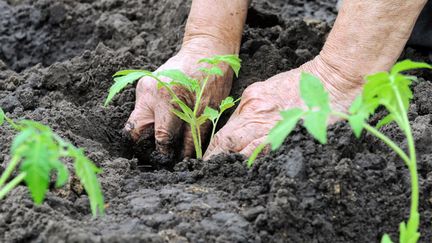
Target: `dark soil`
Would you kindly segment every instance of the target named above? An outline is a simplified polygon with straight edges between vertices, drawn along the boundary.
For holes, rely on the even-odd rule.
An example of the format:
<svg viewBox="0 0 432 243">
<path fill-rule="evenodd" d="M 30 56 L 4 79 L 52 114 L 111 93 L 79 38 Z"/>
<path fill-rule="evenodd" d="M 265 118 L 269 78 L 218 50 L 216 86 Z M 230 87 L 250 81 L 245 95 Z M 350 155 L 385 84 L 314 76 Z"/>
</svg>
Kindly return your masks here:
<svg viewBox="0 0 432 243">
<path fill-rule="evenodd" d="M 0 106 L 14 119 L 29 118 L 48 124 L 63 137 L 86 150 L 89 157 L 105 171 L 100 176 L 107 204 L 106 216 L 95 219 L 91 217 L 87 197 L 74 181 L 61 190 L 51 190 L 42 206 L 34 206 L 25 187 L 21 186 L 12 191 L 0 204 L 0 242 L 378 242 L 383 233 L 388 232 L 397 240 L 398 223 L 408 217 L 410 192 L 408 172 L 399 158 L 378 140 L 367 134 L 357 141 L 346 124 L 338 123 L 329 130 L 329 145 L 320 145 L 299 127 L 281 149 L 259 160 L 251 170 L 246 169 L 244 159 L 238 155 L 221 156 L 209 161 L 185 160 L 172 167 L 157 166 L 157 156 L 151 155 L 151 143 L 146 143 L 147 155 L 138 154 L 139 146 L 133 146 L 121 136 L 121 129 L 134 105 L 134 88 L 130 87 L 118 97 L 108 109 L 101 107 L 113 73 L 122 68 L 156 68 L 179 49 L 190 1 L 172 0 L 157 1 L 85 0 L 0 0 Z M 239 79 L 235 81 L 232 94 L 238 97 L 248 85 L 297 66 L 311 59 L 319 52 L 336 14 L 336 0 L 318 1 L 294 0 L 260 0 L 252 3 L 240 53 L 244 63 Z M 432 198 L 431 194 L 432 174 L 432 74 L 419 72 L 421 79 L 414 86 L 415 100 L 409 112 L 417 144 L 421 190 L 421 242 L 432 242 Z M 0 128 L 0 162 L 4 167 L 9 159 L 9 145 L 14 135 L 11 129 L 4 126 Z M 416 60 L 431 61 L 425 51 L 408 48 L 403 55 Z M 391 125 L 382 130 L 401 144 L 405 143 L 395 126 Z"/>
</svg>

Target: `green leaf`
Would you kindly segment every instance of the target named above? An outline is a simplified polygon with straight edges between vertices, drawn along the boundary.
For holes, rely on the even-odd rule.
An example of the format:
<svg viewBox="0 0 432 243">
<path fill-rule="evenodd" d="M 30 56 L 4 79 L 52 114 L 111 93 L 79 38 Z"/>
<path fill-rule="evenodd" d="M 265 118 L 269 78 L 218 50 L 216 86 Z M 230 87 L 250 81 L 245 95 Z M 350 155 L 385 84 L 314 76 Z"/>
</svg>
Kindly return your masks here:
<svg viewBox="0 0 432 243">
<path fill-rule="evenodd" d="M 200 68 L 199 70 L 204 73 L 208 75 L 223 76 L 223 72 L 220 68 L 216 66 L 212 66 L 211 68 Z"/>
<path fill-rule="evenodd" d="M 115 95 L 125 88 L 128 84 L 131 84 L 136 81 L 145 76 L 153 76 L 152 72 L 146 71 L 139 71 L 135 72 L 129 72 L 127 75 L 123 76 L 117 77 L 114 79 L 115 83 L 110 87 L 108 96 L 104 104 L 104 106 L 106 106 L 111 102 Z"/>
<path fill-rule="evenodd" d="M 61 186 L 66 183 L 69 175 L 66 167 L 60 160 L 62 146 L 57 142 L 57 138 L 50 128 L 34 121 L 24 120 L 19 123 L 23 126 L 23 129 L 15 138 L 12 144 L 11 150 L 13 155 L 23 160 L 20 169 L 26 175 L 24 179 L 36 204 L 42 203 L 49 186 L 50 177 L 52 170 L 57 171 L 57 177 L 56 186 Z"/>
<path fill-rule="evenodd" d="M 389 235 L 388 234 L 384 234 L 381 240 L 381 243 L 393 243 Z"/>
<path fill-rule="evenodd" d="M 359 138 L 364 127 L 363 127 L 365 122 L 368 118 L 370 114 L 368 108 L 363 104 L 363 100 L 362 96 L 358 96 L 353 102 L 349 110 L 350 115 L 348 119 L 348 121 L 350 125 L 353 130 L 353 132 L 357 138 Z"/>
<path fill-rule="evenodd" d="M 310 134 L 322 144 L 326 144 L 327 140 L 327 124 L 329 115 L 329 111 L 322 110 L 318 111 L 308 111 L 304 117 L 304 126 Z"/>
<path fill-rule="evenodd" d="M 356 98 L 351 105 L 349 109 L 349 112 L 352 114 L 354 114 L 360 111 L 361 108 L 363 103 L 362 101 L 362 97 L 361 96 L 357 96 Z"/>
<path fill-rule="evenodd" d="M 189 124 L 193 123 L 192 122 L 191 118 L 187 115 L 186 114 L 181 112 L 181 111 L 175 109 L 171 109 L 172 114 L 173 113 L 178 117 Z"/>
<path fill-rule="evenodd" d="M 250 157 L 248 158 L 247 165 L 250 168 L 251 167 L 258 156 L 263 150 L 266 146 L 266 145 L 267 144 L 263 143 L 259 145 L 258 145 L 252 153 Z"/>
<path fill-rule="evenodd" d="M 99 213 L 104 215 L 104 201 L 103 196 L 98 179 L 97 178 L 96 174 L 102 171 L 94 165 L 84 154 L 82 150 L 74 148 L 70 148 L 70 152 L 71 156 L 75 158 L 75 162 L 74 165 L 76 174 L 80 180 L 82 184 L 88 195 L 90 202 L 92 214 L 95 216 Z"/>
<path fill-rule="evenodd" d="M 392 68 L 390 73 L 392 74 L 390 75 L 395 75 L 398 73 L 410 70 L 424 68 L 432 69 L 432 66 L 426 63 L 422 62 L 417 62 L 409 60 L 404 60 L 395 64 Z"/>
<path fill-rule="evenodd" d="M 46 144 L 44 144 L 40 136 L 36 136 L 31 140 L 26 142 L 26 150 L 19 150 L 23 152 L 19 156 L 23 158 L 23 161 L 20 168 L 21 172 L 27 173 L 24 179 L 31 193 L 33 199 L 36 204 L 41 204 L 43 201 L 46 193 L 48 189 L 50 178 L 50 167 Z"/>
<path fill-rule="evenodd" d="M 213 122 L 219 117 L 219 112 L 216 110 L 212 108 L 207 106 L 204 111 L 203 114 L 209 119 Z"/>
<path fill-rule="evenodd" d="M 231 98 L 230 96 L 228 97 L 227 97 L 223 100 L 222 101 L 219 107 L 220 111 L 220 113 L 222 113 L 226 110 L 234 106 L 235 104 L 238 100 L 235 101 L 232 96 Z"/>
<path fill-rule="evenodd" d="M 316 77 L 310 74 L 302 72 L 300 82 L 300 90 L 301 96 L 306 105 L 311 109 L 318 108 L 321 110 L 330 110 L 329 99 L 328 94 L 325 90 L 323 85 L 320 80 Z"/>
<path fill-rule="evenodd" d="M 392 114 L 389 114 L 386 116 L 377 123 L 376 128 L 378 129 L 394 121 L 394 118 Z"/>
<path fill-rule="evenodd" d="M 367 83 L 364 85 L 363 94 L 363 101 L 366 106 L 370 105 L 369 106 L 369 111 L 372 115 L 380 103 L 380 100 L 391 100 L 393 95 L 390 84 L 390 77 L 388 73 L 384 72 L 380 72 L 375 74 L 366 76 Z"/>
<path fill-rule="evenodd" d="M 129 69 L 131 70 L 122 70 L 117 72 L 112 76 L 115 77 L 124 76 L 129 74 L 132 73 L 147 72 L 149 71 L 143 70 Z"/>
<path fill-rule="evenodd" d="M 236 76 L 237 77 L 238 77 L 240 68 L 241 68 L 241 59 L 236 55 L 225 55 L 221 56 L 218 56 L 219 60 L 228 64 L 233 70 Z"/>
<path fill-rule="evenodd" d="M 353 131 L 353 132 L 357 138 L 359 138 L 363 129 L 363 125 L 365 120 L 363 115 L 361 114 L 356 114 L 349 116 L 348 121 Z"/>
<path fill-rule="evenodd" d="M 18 153 L 17 152 L 17 148 L 21 147 L 22 144 L 28 141 L 32 137 L 37 136 L 37 130 L 34 129 L 30 127 L 31 128 L 27 128 L 21 131 L 14 139 L 11 146 L 11 150 L 12 154 Z"/>
<path fill-rule="evenodd" d="M 279 148 L 282 144 L 286 138 L 292 131 L 304 113 L 304 111 L 298 108 L 295 108 L 284 111 L 281 112 L 282 120 L 276 123 L 276 124 L 271 130 L 268 135 L 267 140 L 271 145 L 272 146 L 272 150 L 275 150 Z"/>
<path fill-rule="evenodd" d="M 418 231 L 419 224 L 420 220 L 420 216 L 418 212 L 416 212 L 409 216 L 408 225 L 403 222 L 401 222 L 400 227 L 400 234 L 399 238 L 400 242 L 407 243 L 416 243 L 420 237 L 420 233 Z"/>
<path fill-rule="evenodd" d="M 363 93 L 363 97 L 364 107 L 370 115 L 371 114 L 375 113 L 376 108 L 380 105 L 384 105 L 389 112 L 393 114 L 394 118 L 400 117 L 405 111 L 400 110 L 398 99 L 398 93 L 401 94 L 401 91 L 407 95 L 404 97 L 400 97 L 404 105 L 405 109 L 408 107 L 410 98 L 413 96 L 408 94 L 410 94 L 409 87 L 411 81 L 402 77 L 391 77 L 388 73 L 383 72 L 372 75 L 366 77 L 367 82 L 364 87 Z"/>
<path fill-rule="evenodd" d="M 0 108 L 0 126 L 3 125 L 3 124 L 5 120 L 5 114 L 2 108 Z"/>
<path fill-rule="evenodd" d="M 57 171 L 57 177 L 55 186 L 58 188 L 61 187 L 67 183 L 69 176 L 69 172 L 66 166 L 60 161 L 59 160 L 55 161 L 51 161 L 51 165 L 49 165 Z"/>
<path fill-rule="evenodd" d="M 171 82 L 164 82 L 168 85 L 178 85 L 183 87 L 187 89 L 191 92 L 195 92 L 199 86 L 199 82 L 196 80 L 191 78 L 185 74 L 181 71 L 176 69 L 172 69 L 168 70 L 165 70 L 161 71 L 156 74 L 158 76 L 166 77 L 171 79 Z"/>
<path fill-rule="evenodd" d="M 236 55 L 217 55 L 210 58 L 206 58 L 199 60 L 198 64 L 199 63 L 207 63 L 213 65 L 217 65 L 222 62 L 227 63 L 233 70 L 236 76 L 238 77 L 239 71 L 241 67 L 241 59 Z"/>
</svg>

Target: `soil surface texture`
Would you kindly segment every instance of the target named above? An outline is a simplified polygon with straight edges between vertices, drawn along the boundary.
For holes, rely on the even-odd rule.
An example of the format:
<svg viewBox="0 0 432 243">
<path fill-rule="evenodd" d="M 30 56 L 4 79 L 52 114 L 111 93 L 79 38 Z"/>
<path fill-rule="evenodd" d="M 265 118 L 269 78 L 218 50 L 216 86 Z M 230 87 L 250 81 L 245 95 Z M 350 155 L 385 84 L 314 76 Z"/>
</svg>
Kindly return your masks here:
<svg viewBox="0 0 432 243">
<path fill-rule="evenodd" d="M 106 202 L 106 216 L 94 219 L 90 214 L 88 198 L 74 179 L 63 189 L 51 190 L 42 206 L 34 206 L 26 188 L 20 185 L 0 202 L 0 242 L 378 242 L 383 233 L 390 233 L 393 239 L 398 239 L 398 224 L 408 218 L 410 189 L 408 172 L 401 160 L 380 141 L 365 133 L 358 141 L 345 123 L 337 123 L 330 128 L 328 145 L 321 145 L 310 137 L 303 128 L 298 127 L 280 150 L 258 160 L 252 169 L 247 169 L 241 155 L 221 155 L 209 161 L 189 160 L 162 161 L 153 151 L 153 141 L 143 141 L 135 146 L 122 136 L 121 130 L 134 106 L 135 90 L 132 85 L 121 93 L 107 109 L 102 106 L 115 71 L 127 68 L 155 69 L 179 50 L 191 1 L 175 0 L 0 0 L 0 106 L 14 119 L 30 118 L 49 125 L 64 138 L 85 149 L 86 153 L 104 171 L 100 176 Z M 242 43 L 240 56 L 244 63 L 239 78 L 234 82 L 232 95 L 239 97 L 246 86 L 298 66 L 318 54 L 336 16 L 336 0 L 313 1 L 307 0 L 252 0 Z M 432 242 L 432 82 L 431 72 L 416 72 L 421 78 L 413 86 L 415 97 L 410 109 L 410 119 L 418 149 L 418 165 L 420 184 L 421 242 Z M 9 150 L 14 134 L 6 125 L 0 128 L 0 172 L 10 159 Z M 431 62 L 428 51 L 407 47 L 402 57 Z M 389 125 L 382 130 L 401 145 L 405 142 L 395 125 Z M 373 123 L 386 114 L 381 113 L 372 118 Z"/>
</svg>

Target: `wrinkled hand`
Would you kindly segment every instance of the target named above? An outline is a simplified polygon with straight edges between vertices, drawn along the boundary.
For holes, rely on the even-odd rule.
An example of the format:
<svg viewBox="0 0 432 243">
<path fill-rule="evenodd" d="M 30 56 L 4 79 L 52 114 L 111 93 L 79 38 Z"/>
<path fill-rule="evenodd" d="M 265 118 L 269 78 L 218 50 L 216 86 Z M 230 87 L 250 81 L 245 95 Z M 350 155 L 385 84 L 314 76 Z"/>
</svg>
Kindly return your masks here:
<svg viewBox="0 0 432 243">
<path fill-rule="evenodd" d="M 227 123 L 215 136 L 204 155 L 204 159 L 207 159 L 214 155 L 224 153 L 237 152 L 249 156 L 258 145 L 264 142 L 269 132 L 280 119 L 280 111 L 295 107 L 303 107 L 304 105 L 299 94 L 299 80 L 302 72 L 308 72 L 320 78 L 329 92 L 332 105 L 334 110 L 346 110 L 354 99 L 361 89 L 361 82 L 354 82 L 339 75 L 322 61 L 318 55 L 318 57 L 296 69 L 279 74 L 263 82 L 258 82 L 251 85 L 244 92 L 240 104 Z"/>
<path fill-rule="evenodd" d="M 132 139 L 136 141 L 143 135 L 147 137 L 152 136 L 153 130 L 156 143 L 156 148 L 161 154 L 170 155 L 174 150 L 173 145 L 179 146 L 177 142 L 181 139 L 180 143 L 183 143 L 183 157 L 191 157 L 194 153 L 193 141 L 191 136 L 190 127 L 173 114 L 170 110 L 174 108 L 171 102 L 171 98 L 167 91 L 163 89 L 158 89 L 156 80 L 148 77 L 143 77 L 138 83 L 136 90 L 136 98 L 135 107 L 126 124 L 124 130 L 131 135 Z M 171 69 L 177 69 L 194 78 L 198 79 L 202 79 L 202 73 L 197 70 L 204 65 L 197 63 L 200 59 L 222 54 L 231 54 L 218 45 L 204 40 L 202 43 L 193 43 L 193 47 L 183 46 L 181 50 L 178 54 L 171 58 L 156 71 Z M 221 100 L 225 98 L 230 92 L 232 80 L 232 71 L 228 69 L 228 66 L 221 66 L 225 76 L 214 78 L 209 80 L 201 102 L 201 113 L 205 106 L 217 107 Z M 195 101 L 195 96 L 180 87 L 174 87 L 173 89 L 177 96 L 181 99 L 192 108 Z M 209 124 L 205 123 L 202 128 L 202 136 L 204 138 L 209 129 Z M 170 80 L 162 80 L 168 82 Z"/>
</svg>

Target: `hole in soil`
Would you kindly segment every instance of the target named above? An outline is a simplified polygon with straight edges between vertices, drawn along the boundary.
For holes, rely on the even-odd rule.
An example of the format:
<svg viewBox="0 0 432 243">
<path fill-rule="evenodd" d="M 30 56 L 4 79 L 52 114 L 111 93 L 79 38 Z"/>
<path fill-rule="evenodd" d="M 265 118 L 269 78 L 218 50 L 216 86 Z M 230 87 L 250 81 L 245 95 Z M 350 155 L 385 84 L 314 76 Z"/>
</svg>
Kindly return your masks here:
<svg viewBox="0 0 432 243">
<path fill-rule="evenodd" d="M 257 28 L 266 28 L 275 26 L 281 24 L 281 22 L 278 17 L 278 16 L 273 14 L 269 14 L 257 11 L 255 8 L 249 8 L 246 23 L 250 26 L 248 27 Z"/>
</svg>

